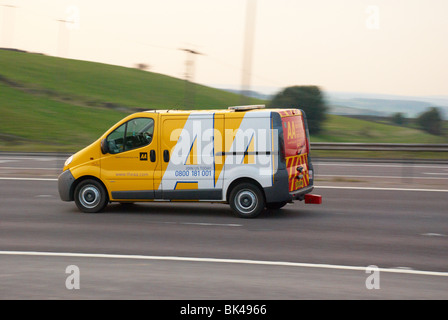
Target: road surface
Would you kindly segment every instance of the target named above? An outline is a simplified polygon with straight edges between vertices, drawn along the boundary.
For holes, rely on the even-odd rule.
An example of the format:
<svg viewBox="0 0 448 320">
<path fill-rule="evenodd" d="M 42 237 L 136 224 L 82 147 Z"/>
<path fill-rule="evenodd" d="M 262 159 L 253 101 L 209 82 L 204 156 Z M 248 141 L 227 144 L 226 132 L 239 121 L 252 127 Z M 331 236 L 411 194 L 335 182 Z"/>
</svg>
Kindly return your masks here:
<svg viewBox="0 0 448 320">
<path fill-rule="evenodd" d="M 48 157 L 0 156 L 0 299 L 296 299 L 448 299 L 448 165 L 322 162 L 316 163 L 317 176 L 315 193 L 323 195 L 323 205 L 307 205 L 297 202 L 275 212 L 266 211 L 258 219 L 237 219 L 227 205 L 203 203 L 155 203 L 128 205 L 111 204 L 102 214 L 81 214 L 74 204 L 59 201 L 56 178 L 64 159 Z M 66 281 L 72 275 L 66 268 L 73 265 L 79 269 L 80 289 L 67 290 Z M 366 284 L 377 274 L 379 289 L 367 289 Z M 366 273 L 367 266 L 378 266 L 377 272 Z"/>
</svg>

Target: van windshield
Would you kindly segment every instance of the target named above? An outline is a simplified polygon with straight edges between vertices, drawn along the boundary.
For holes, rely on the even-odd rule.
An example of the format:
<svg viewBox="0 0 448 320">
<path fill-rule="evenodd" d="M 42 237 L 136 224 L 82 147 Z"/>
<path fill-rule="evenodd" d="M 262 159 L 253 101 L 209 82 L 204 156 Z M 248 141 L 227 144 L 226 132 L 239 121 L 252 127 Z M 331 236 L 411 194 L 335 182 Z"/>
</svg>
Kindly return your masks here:
<svg viewBox="0 0 448 320">
<path fill-rule="evenodd" d="M 294 116 L 282 117 L 283 128 L 283 132 L 285 151 L 285 157 L 295 156 L 302 154 L 306 152 L 306 133 L 302 118 L 299 114 Z"/>
</svg>

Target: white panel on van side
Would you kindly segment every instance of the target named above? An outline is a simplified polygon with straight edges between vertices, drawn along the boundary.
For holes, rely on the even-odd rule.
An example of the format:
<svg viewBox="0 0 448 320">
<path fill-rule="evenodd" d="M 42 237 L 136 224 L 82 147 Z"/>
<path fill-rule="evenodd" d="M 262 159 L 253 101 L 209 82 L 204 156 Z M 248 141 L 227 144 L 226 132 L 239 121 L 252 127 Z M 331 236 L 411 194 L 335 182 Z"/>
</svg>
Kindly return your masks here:
<svg viewBox="0 0 448 320">
<path fill-rule="evenodd" d="M 202 113 L 191 113 L 188 118 L 183 128 L 179 129 L 181 132 L 175 147 L 170 152 L 170 159 L 166 169 L 163 175 L 159 190 L 173 191 L 174 190 L 201 190 L 222 189 L 222 182 L 215 184 L 215 160 L 214 143 L 216 132 L 214 129 L 215 121 L 215 114 L 210 112 Z"/>
<path fill-rule="evenodd" d="M 224 191 L 224 195 L 231 182 L 238 178 L 245 177 L 256 180 L 263 188 L 272 186 L 272 175 L 274 170 L 272 152 L 273 137 L 271 127 L 271 112 L 247 112 L 244 117 L 238 130 L 236 131 L 231 148 L 226 154 L 224 169 L 220 177 L 223 181 Z M 227 134 L 225 139 L 229 138 Z"/>
</svg>

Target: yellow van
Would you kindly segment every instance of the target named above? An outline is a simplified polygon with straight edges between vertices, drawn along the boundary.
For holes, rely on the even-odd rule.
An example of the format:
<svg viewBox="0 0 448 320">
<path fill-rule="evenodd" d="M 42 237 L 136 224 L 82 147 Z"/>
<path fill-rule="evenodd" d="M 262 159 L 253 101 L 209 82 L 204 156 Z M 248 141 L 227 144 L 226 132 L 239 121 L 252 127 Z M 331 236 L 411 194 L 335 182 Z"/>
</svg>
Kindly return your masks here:
<svg viewBox="0 0 448 320">
<path fill-rule="evenodd" d="M 298 109 L 266 109 L 262 106 L 239 106 L 221 110 L 163 110 L 140 112 L 127 116 L 109 129 L 96 141 L 67 159 L 58 180 L 59 197 L 64 201 L 74 201 L 80 210 L 87 213 L 100 212 L 110 202 L 183 201 L 200 201 L 228 203 L 237 215 L 244 218 L 256 218 L 265 208 L 277 209 L 294 200 L 303 200 L 307 203 L 321 203 L 321 197 L 309 194 L 313 189 L 313 167 L 309 156 L 310 148 L 305 112 Z"/>
</svg>

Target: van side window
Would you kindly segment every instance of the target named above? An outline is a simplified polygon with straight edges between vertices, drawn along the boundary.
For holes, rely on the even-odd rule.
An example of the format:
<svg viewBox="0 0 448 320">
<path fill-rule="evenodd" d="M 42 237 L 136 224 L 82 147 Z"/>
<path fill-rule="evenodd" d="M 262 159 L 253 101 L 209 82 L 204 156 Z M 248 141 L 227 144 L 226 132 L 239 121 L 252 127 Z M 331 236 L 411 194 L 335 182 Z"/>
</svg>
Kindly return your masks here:
<svg viewBox="0 0 448 320">
<path fill-rule="evenodd" d="M 107 142 L 109 147 L 110 153 L 113 154 L 131 150 L 149 145 L 152 141 L 153 137 L 154 125 L 154 120 L 150 118 L 137 118 L 129 121 L 119 127 L 111 133 L 109 135 L 107 138 Z"/>
<path fill-rule="evenodd" d="M 109 135 L 106 140 L 109 148 L 109 153 L 114 154 L 119 153 L 124 151 L 124 137 L 126 130 L 126 123 L 116 129 L 110 134 Z"/>
</svg>

